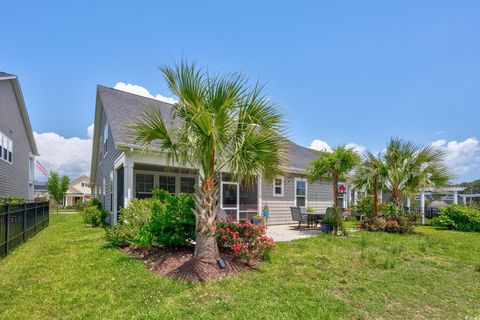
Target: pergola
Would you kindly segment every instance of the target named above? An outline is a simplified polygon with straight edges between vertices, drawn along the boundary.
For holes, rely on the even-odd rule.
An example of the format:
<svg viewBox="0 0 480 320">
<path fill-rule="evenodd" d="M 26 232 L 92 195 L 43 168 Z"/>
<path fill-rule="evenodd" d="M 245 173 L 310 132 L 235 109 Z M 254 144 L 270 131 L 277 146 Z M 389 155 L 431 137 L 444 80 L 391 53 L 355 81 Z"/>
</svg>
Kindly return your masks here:
<svg viewBox="0 0 480 320">
<path fill-rule="evenodd" d="M 453 196 L 453 202 L 454 204 L 458 204 L 458 193 L 465 190 L 465 188 L 463 187 L 439 187 L 441 188 L 433 187 L 428 187 L 426 188 L 422 188 L 420 191 L 420 202 L 421 218 L 421 222 L 422 226 L 424 224 L 425 216 L 425 193 L 428 192 L 439 193 L 448 194 L 452 194 Z"/>
</svg>

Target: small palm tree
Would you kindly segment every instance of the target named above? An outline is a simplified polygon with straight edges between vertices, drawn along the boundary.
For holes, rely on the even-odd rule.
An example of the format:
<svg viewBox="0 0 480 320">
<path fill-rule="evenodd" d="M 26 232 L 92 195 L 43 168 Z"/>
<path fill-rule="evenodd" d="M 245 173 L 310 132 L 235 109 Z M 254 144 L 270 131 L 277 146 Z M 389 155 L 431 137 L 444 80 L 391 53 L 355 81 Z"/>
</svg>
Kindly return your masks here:
<svg viewBox="0 0 480 320">
<path fill-rule="evenodd" d="M 332 180 L 333 194 L 333 215 L 334 224 L 333 229 L 334 234 L 337 234 L 337 224 L 339 220 L 337 200 L 338 200 L 338 182 L 345 179 L 345 175 L 361 162 L 361 160 L 357 153 L 350 148 L 346 148 L 345 146 L 338 146 L 331 151 L 333 152 L 321 151 L 319 153 L 319 157 L 312 162 L 308 174 L 308 178 L 311 183 L 319 180 L 322 178 L 328 178 Z"/>
<path fill-rule="evenodd" d="M 170 89 L 179 99 L 172 109 L 175 126 L 169 124 L 157 107 L 147 111 L 139 121 L 132 127 L 137 141 L 144 144 L 146 150 L 152 142 L 157 142 L 169 160 L 182 164 L 186 164 L 199 169 L 200 187 L 195 191 L 196 241 L 194 257 L 181 273 L 193 272 L 200 274 L 207 268 L 215 264 L 219 254 L 216 238 L 216 219 L 219 206 L 219 192 L 218 179 L 222 172 L 228 172 L 234 180 L 250 183 L 262 175 L 265 179 L 272 179 L 281 173 L 279 169 L 283 155 L 281 139 L 282 117 L 270 100 L 263 93 L 263 87 L 258 85 L 250 88 L 245 77 L 240 74 L 229 74 L 222 76 L 213 76 L 192 64 L 183 62 L 173 67 L 160 67 Z"/>
<path fill-rule="evenodd" d="M 441 187 L 446 185 L 453 176 L 451 172 L 444 166 L 444 152 L 440 149 L 431 145 L 421 146 L 409 141 L 396 138 L 392 138 L 388 144 L 383 159 L 384 165 L 386 169 L 386 175 L 385 184 L 391 193 L 393 201 L 398 208 L 402 208 L 404 196 L 415 194 L 422 188 L 432 186 Z"/>
<path fill-rule="evenodd" d="M 357 170 L 353 179 L 353 184 L 355 188 L 360 188 L 365 189 L 369 192 L 373 193 L 374 197 L 374 219 L 376 219 L 378 215 L 378 191 L 382 189 L 385 185 L 386 174 L 387 172 L 385 165 L 383 162 L 381 154 L 376 156 L 368 150 L 364 156 L 364 161 L 361 166 Z"/>
</svg>

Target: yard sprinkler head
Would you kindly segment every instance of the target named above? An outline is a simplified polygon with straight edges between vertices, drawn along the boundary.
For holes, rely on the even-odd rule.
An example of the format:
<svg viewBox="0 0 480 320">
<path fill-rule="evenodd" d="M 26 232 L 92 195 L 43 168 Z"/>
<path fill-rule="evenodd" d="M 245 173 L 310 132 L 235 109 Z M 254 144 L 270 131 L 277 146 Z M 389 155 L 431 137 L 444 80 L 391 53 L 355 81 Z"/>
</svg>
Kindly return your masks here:
<svg viewBox="0 0 480 320">
<path fill-rule="evenodd" d="M 221 259 L 217 260 L 217 263 L 220 268 L 220 269 L 224 269 L 226 266 L 226 264 L 224 260 L 223 259 L 222 257 Z"/>
</svg>

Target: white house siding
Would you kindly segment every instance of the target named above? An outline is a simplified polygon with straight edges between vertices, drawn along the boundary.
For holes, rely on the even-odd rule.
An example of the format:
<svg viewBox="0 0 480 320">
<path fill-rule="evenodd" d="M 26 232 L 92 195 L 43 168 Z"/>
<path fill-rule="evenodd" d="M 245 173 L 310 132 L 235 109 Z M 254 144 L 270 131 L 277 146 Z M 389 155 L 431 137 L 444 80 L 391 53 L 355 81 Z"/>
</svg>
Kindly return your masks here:
<svg viewBox="0 0 480 320">
<path fill-rule="evenodd" d="M 295 178 L 302 178 L 301 176 L 287 175 L 284 178 L 284 192 L 283 196 L 273 196 L 273 182 L 264 181 L 262 187 L 262 206 L 267 203 L 268 205 L 270 213 L 269 218 L 269 225 L 273 225 L 294 223 L 291 218 L 291 214 L 290 207 L 295 206 Z M 320 182 L 310 183 L 307 182 L 307 207 L 313 207 L 317 213 L 325 213 L 327 207 L 332 206 L 333 192 L 329 182 L 325 180 Z"/>
</svg>

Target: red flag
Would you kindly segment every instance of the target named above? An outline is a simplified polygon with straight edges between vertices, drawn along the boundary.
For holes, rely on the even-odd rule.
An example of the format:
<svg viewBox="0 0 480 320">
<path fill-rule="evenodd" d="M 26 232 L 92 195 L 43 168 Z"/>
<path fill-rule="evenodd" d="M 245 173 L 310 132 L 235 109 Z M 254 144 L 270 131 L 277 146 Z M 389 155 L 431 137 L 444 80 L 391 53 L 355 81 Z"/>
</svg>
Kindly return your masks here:
<svg viewBox="0 0 480 320">
<path fill-rule="evenodd" d="M 48 176 L 48 172 L 41 164 L 37 159 L 35 164 L 37 168 L 43 175 Z"/>
</svg>

